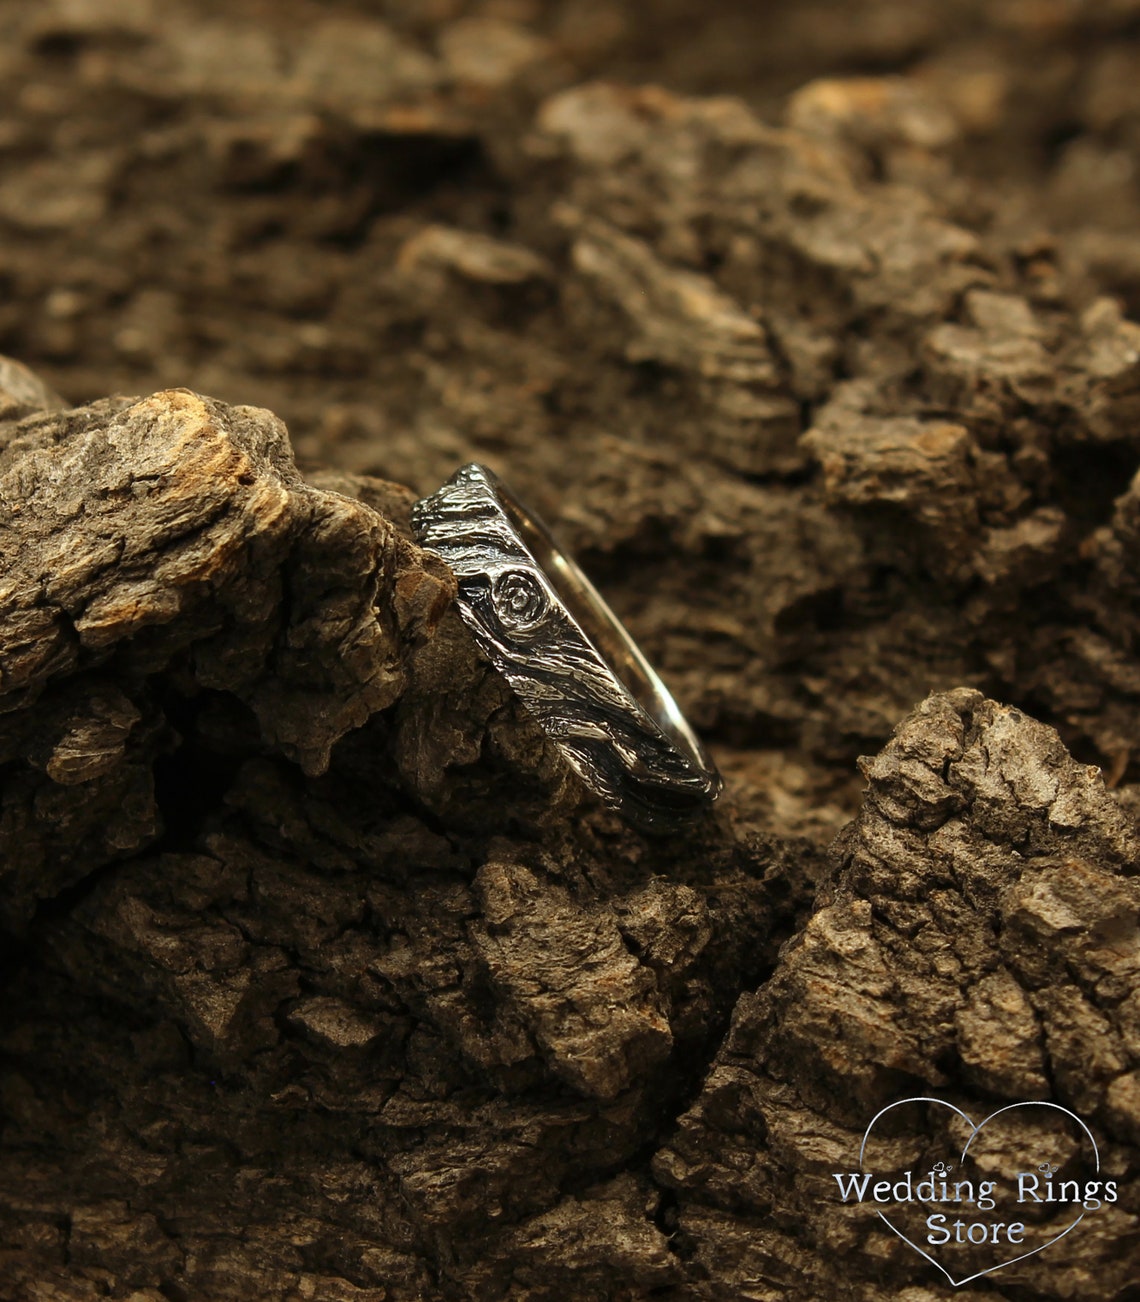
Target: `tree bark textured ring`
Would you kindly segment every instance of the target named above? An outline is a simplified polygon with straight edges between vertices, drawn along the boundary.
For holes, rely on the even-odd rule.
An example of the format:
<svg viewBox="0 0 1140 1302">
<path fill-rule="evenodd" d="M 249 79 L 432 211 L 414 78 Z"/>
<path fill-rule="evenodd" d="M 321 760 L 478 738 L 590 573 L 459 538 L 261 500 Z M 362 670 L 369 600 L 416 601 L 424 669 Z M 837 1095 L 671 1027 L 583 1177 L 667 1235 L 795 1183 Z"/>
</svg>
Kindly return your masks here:
<svg viewBox="0 0 1140 1302">
<path fill-rule="evenodd" d="M 458 608 L 480 646 L 588 787 L 640 828 L 668 832 L 703 810 L 721 792 L 721 776 L 665 686 L 611 609 L 572 559 L 555 542 L 548 528 L 488 468 L 473 463 L 457 471 L 437 492 L 416 503 L 411 516 L 419 544 L 441 556 L 458 578 Z"/>
</svg>

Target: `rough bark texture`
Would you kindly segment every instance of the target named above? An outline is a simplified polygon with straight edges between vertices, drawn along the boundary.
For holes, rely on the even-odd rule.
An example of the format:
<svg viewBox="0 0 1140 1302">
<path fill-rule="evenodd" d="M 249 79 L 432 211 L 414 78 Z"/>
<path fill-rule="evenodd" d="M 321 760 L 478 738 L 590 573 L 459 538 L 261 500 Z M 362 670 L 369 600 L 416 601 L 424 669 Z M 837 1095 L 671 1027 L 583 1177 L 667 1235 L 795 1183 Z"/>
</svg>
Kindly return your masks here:
<svg viewBox="0 0 1140 1302">
<path fill-rule="evenodd" d="M 239 5 L 0 1 L 0 349 L 0 444 L 0 1108 L 0 1298 L 14 1302 L 567 1298 L 1129 1299 L 1140 1273 L 1140 411 L 1139 5 L 1132 3 L 648 3 L 614 0 Z M 709 740 L 729 785 L 718 808 L 680 837 L 642 838 L 587 796 L 451 610 L 452 576 L 410 538 L 409 505 L 467 459 L 485 460 L 553 519 Z M 854 1168 L 864 1127 L 892 1099 L 933 1094 L 980 1118 L 1008 1101 L 1053 1100 L 1081 1114 L 1121 1195 L 1055 1247 L 956 1291 L 863 1207 L 839 1204 L 829 1172 Z M 930 1115 L 890 1137 L 898 1152 L 933 1161 L 956 1136 Z"/>
</svg>

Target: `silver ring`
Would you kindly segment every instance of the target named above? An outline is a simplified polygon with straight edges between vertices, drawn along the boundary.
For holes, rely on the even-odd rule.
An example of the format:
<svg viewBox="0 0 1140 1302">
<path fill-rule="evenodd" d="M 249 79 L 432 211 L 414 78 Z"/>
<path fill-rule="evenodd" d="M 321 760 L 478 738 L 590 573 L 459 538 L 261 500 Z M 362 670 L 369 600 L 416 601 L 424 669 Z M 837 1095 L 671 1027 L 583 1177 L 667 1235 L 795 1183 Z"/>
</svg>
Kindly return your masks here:
<svg viewBox="0 0 1140 1302">
<path fill-rule="evenodd" d="M 484 654 L 499 671 L 590 790 L 646 831 L 671 830 L 706 807 L 723 788 L 720 775 L 674 700 L 620 621 L 573 560 L 556 544 L 548 528 L 486 467 L 470 463 L 412 509 L 412 522 L 419 544 L 444 559 L 458 579 L 458 608 Z"/>
</svg>

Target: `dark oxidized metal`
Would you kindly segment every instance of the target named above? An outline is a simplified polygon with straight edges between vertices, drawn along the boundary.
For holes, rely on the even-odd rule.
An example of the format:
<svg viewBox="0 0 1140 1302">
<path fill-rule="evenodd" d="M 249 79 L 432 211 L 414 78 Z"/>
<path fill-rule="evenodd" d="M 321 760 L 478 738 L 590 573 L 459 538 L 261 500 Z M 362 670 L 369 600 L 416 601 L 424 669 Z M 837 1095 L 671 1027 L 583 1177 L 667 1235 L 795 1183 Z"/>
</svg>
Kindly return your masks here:
<svg viewBox="0 0 1140 1302">
<path fill-rule="evenodd" d="M 670 830 L 702 810 L 720 793 L 720 775 L 666 688 L 613 612 L 576 564 L 558 547 L 545 525 L 487 468 L 472 463 L 462 468 L 437 492 L 415 504 L 411 517 L 419 542 L 445 560 L 458 578 L 458 609 L 483 650 L 589 788 L 645 830 Z"/>
</svg>

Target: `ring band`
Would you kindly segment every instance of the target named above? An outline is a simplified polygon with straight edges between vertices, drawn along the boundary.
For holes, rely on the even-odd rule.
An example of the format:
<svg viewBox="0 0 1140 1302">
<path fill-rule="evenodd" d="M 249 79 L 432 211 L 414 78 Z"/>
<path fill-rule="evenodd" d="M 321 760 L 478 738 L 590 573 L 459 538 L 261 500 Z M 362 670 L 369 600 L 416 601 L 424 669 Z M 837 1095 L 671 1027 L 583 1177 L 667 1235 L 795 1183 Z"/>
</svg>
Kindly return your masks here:
<svg viewBox="0 0 1140 1302">
<path fill-rule="evenodd" d="M 472 463 L 459 470 L 437 492 L 414 504 L 411 521 L 420 545 L 442 557 L 458 578 L 458 609 L 482 649 L 587 786 L 636 825 L 648 831 L 669 831 L 713 802 L 723 786 L 720 775 L 669 692 L 614 613 L 572 559 L 556 544 L 548 528 L 488 468 Z"/>
</svg>

